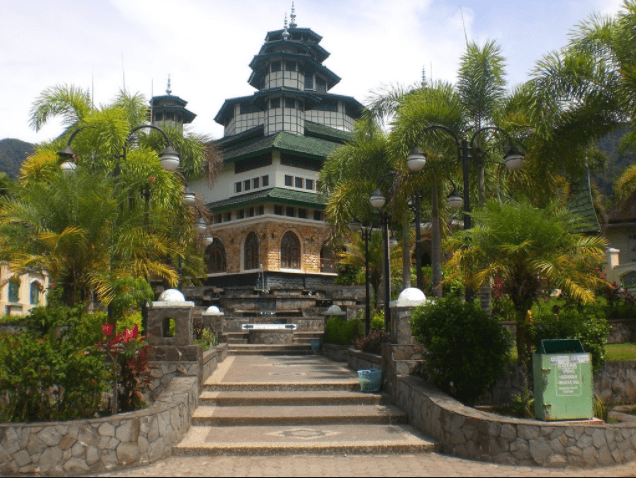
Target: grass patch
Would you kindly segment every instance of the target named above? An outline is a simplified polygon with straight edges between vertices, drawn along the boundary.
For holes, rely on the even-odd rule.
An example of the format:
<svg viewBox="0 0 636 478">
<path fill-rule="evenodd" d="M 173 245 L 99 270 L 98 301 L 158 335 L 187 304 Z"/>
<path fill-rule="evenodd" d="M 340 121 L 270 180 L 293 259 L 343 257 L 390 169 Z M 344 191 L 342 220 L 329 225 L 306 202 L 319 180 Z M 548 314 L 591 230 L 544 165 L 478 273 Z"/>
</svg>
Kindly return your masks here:
<svg viewBox="0 0 636 478">
<path fill-rule="evenodd" d="M 628 361 L 636 361 L 636 343 L 624 343 L 622 344 L 609 344 L 605 346 L 606 350 L 605 358 L 607 362 Z"/>
</svg>

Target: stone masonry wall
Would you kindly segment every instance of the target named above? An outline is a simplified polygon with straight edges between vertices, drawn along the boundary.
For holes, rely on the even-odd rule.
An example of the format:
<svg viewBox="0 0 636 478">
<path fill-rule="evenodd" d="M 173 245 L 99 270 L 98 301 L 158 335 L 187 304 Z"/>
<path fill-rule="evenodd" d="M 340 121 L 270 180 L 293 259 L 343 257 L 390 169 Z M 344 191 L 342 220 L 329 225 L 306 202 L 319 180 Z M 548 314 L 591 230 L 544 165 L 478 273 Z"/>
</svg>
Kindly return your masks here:
<svg viewBox="0 0 636 478">
<path fill-rule="evenodd" d="M 227 273 L 234 273 L 241 272 L 241 258 L 243 254 L 243 243 L 250 232 L 255 232 L 259 240 L 259 260 L 265 271 L 276 271 L 281 269 L 280 258 L 280 245 L 284 234 L 289 231 L 295 233 L 300 240 L 301 250 L 301 262 L 299 270 L 308 273 L 320 273 L 320 251 L 328 236 L 328 229 L 324 223 L 319 222 L 303 224 L 298 223 L 288 224 L 271 220 L 257 222 L 237 223 L 227 226 L 219 225 L 214 232 L 214 236 L 221 241 L 225 249 L 227 261 Z"/>
<path fill-rule="evenodd" d="M 199 392 L 197 377 L 178 377 L 173 379 L 165 391 L 153 405 L 147 409 L 115 415 L 111 417 L 60 422 L 18 423 L 0 423 L 0 475 L 85 475 L 124 466 L 138 466 L 154 462 L 171 454 L 172 446 L 179 442 L 190 427 L 190 417 L 197 405 Z"/>
<path fill-rule="evenodd" d="M 514 465 L 560 467 L 569 465 L 590 467 L 612 465 L 636 461 L 636 423 L 602 424 L 578 424 L 571 422 L 544 422 L 504 417 L 480 411 L 463 405 L 417 377 L 403 376 L 397 378 L 395 394 L 397 398 L 396 405 L 408 414 L 410 424 L 438 441 L 443 452 L 461 457 Z"/>
</svg>

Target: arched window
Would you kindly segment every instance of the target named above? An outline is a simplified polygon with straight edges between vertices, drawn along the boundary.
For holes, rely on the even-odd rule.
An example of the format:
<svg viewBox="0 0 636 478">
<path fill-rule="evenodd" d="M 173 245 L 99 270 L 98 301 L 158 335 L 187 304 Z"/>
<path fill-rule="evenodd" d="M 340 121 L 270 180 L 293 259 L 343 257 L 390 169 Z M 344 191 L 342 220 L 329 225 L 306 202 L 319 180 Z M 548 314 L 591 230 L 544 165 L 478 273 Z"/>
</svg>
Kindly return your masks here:
<svg viewBox="0 0 636 478">
<path fill-rule="evenodd" d="M 321 272 L 332 273 L 336 273 L 336 266 L 332 249 L 325 243 L 321 248 L 320 253 L 320 262 Z"/>
<path fill-rule="evenodd" d="M 42 285 L 37 281 L 33 281 L 30 285 L 30 304 L 33 305 L 39 305 L 40 303 L 40 294 L 42 290 Z"/>
<path fill-rule="evenodd" d="M 15 276 L 9 280 L 8 287 L 8 301 L 10 302 L 19 303 L 19 290 L 21 281 L 19 277 Z"/>
<path fill-rule="evenodd" d="M 216 238 L 215 237 L 213 243 L 206 249 L 206 253 L 207 273 L 210 274 L 217 273 L 226 272 L 226 254 L 225 249 L 221 241 Z"/>
<path fill-rule="evenodd" d="M 291 232 L 287 232 L 283 237 L 281 244 L 281 268 L 298 269 L 300 268 L 300 243 L 296 235 Z"/>
<path fill-rule="evenodd" d="M 244 249 L 244 269 L 246 270 L 259 268 L 259 244 L 258 239 L 255 233 L 250 233 L 247 238 L 245 242 Z"/>
</svg>

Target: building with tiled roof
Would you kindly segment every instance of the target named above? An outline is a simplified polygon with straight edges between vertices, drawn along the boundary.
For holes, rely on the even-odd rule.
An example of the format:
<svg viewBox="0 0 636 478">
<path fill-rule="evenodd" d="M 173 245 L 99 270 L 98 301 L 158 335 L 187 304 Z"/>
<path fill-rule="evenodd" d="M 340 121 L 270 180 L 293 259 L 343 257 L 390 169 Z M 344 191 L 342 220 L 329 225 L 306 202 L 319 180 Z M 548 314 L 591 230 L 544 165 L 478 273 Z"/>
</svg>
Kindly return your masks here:
<svg viewBox="0 0 636 478">
<path fill-rule="evenodd" d="M 206 285 L 309 288 L 319 284 L 331 283 L 335 276 L 332 261 L 333 255 L 327 244 L 328 230 L 325 221 L 324 200 L 318 192 L 319 171 L 326 156 L 352 136 L 352 123 L 361 116 L 362 106 L 355 98 L 331 93 L 340 78 L 323 64 L 330 54 L 319 44 L 322 38 L 309 28 L 298 28 L 292 8 L 291 24 L 280 30 L 268 32 L 260 50 L 250 63 L 252 73 L 247 82 L 257 90 L 252 95 L 226 99 L 214 120 L 224 126 L 224 137 L 216 142 L 224 156 L 224 168 L 211 188 L 203 178 L 189 184 L 210 210 L 213 220 L 211 229 L 214 240 L 207 250 L 208 270 Z"/>
</svg>

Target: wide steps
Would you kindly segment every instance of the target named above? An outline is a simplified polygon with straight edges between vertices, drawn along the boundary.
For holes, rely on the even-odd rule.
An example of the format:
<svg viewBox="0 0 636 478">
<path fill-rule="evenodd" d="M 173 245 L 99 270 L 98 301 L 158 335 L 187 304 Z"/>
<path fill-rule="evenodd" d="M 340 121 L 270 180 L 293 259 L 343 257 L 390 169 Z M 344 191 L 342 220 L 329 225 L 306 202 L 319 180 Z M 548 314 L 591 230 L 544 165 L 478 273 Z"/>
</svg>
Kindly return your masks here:
<svg viewBox="0 0 636 478">
<path fill-rule="evenodd" d="M 388 424 L 405 423 L 409 420 L 406 414 L 393 406 L 373 405 L 342 405 L 337 407 L 331 406 L 288 406 L 284 407 L 260 406 L 229 406 L 225 407 L 211 406 L 199 406 L 192 416 L 192 425 L 197 426 L 235 426 L 258 425 L 298 425 L 337 424 Z"/>
<path fill-rule="evenodd" d="M 182 442 L 173 448 L 173 454 L 180 455 L 227 456 L 246 455 L 261 456 L 268 455 L 327 454 L 367 454 L 418 453 L 435 451 L 438 445 L 422 436 L 414 429 L 407 425 L 361 425 L 357 426 L 332 424 L 328 425 L 273 426 L 213 427 L 192 426 Z"/>
<path fill-rule="evenodd" d="M 233 382 L 207 383 L 203 385 L 203 390 L 210 391 L 332 391 L 339 390 L 360 391 L 359 380 L 344 381 L 340 380 L 338 381 L 318 381 L 296 382 L 292 383 L 283 381 L 277 382 Z"/>
<path fill-rule="evenodd" d="M 231 355 L 313 355 L 314 353 L 311 349 L 310 345 L 306 344 L 273 345 L 262 344 L 250 344 L 228 343 L 228 353 Z"/>
<path fill-rule="evenodd" d="M 363 393 L 351 391 L 335 390 L 330 391 L 312 390 L 302 392 L 296 391 L 208 391 L 204 390 L 199 397 L 199 406 L 256 406 L 260 405 L 275 406 L 303 406 L 326 405 L 338 406 L 343 405 L 378 405 L 388 403 L 388 398 L 383 394 Z"/>
</svg>

